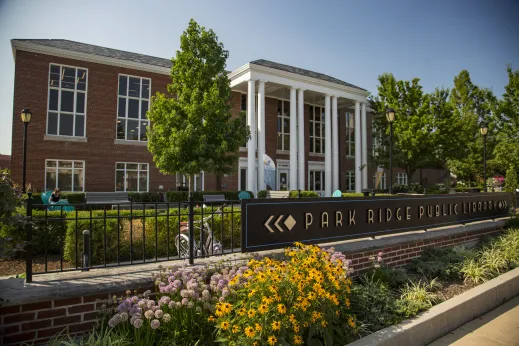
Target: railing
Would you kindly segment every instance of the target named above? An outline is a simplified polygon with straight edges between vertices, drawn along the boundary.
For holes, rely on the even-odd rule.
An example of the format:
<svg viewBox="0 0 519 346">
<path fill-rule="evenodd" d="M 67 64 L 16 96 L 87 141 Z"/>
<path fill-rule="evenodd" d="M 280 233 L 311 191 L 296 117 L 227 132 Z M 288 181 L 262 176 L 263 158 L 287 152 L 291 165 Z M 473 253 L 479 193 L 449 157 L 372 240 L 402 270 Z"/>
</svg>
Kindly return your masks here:
<svg viewBox="0 0 519 346">
<path fill-rule="evenodd" d="M 48 205 L 38 204 L 29 196 L 27 203 L 27 216 L 30 221 L 26 228 L 26 282 L 32 282 L 32 275 L 48 273 L 111 267 L 175 260 L 185 260 L 192 264 L 196 258 L 216 256 L 240 251 L 241 235 L 241 201 L 209 202 L 194 201 L 191 197 L 187 202 L 167 203 L 140 203 L 109 205 L 97 204 L 56 204 Z"/>
</svg>

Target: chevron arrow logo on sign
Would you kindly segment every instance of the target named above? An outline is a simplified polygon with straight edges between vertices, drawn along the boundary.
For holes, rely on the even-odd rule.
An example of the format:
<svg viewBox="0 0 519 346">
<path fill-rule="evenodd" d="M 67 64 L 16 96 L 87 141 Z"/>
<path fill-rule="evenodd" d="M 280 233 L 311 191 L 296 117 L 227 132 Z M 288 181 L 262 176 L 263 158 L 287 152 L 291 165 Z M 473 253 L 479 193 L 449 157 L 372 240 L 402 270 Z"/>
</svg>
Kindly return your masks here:
<svg viewBox="0 0 519 346">
<path fill-rule="evenodd" d="M 280 232 L 284 232 L 286 230 L 283 228 L 283 224 L 289 232 L 294 227 L 296 223 L 296 222 L 294 218 L 290 215 L 287 216 L 281 224 L 281 222 L 285 216 L 286 215 L 279 215 L 276 219 L 272 226 L 271 221 L 277 216 L 275 215 L 270 215 L 266 222 L 264 224 L 268 231 L 272 233 L 276 233 L 276 231 Z"/>
</svg>

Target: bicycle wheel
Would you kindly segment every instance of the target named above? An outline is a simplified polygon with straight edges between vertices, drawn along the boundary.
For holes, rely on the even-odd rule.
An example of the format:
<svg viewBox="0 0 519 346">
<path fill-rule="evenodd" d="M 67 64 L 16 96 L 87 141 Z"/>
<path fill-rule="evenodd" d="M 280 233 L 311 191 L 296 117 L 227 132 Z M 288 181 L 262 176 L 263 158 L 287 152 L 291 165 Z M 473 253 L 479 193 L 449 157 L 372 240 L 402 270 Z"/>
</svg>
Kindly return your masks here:
<svg viewBox="0 0 519 346">
<path fill-rule="evenodd" d="M 187 235 L 183 234 L 180 234 L 176 236 L 175 240 L 175 244 L 177 248 L 178 253 L 180 256 L 180 258 L 188 258 L 189 256 L 189 239 Z"/>
</svg>

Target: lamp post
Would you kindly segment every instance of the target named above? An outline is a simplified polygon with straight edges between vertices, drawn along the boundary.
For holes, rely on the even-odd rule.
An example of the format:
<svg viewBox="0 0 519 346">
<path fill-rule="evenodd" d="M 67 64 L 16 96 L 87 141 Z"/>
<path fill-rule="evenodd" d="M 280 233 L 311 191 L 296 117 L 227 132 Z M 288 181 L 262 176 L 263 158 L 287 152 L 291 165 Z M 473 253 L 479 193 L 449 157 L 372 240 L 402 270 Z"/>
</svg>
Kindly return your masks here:
<svg viewBox="0 0 519 346">
<path fill-rule="evenodd" d="M 487 172 L 486 159 L 486 141 L 488 130 L 488 124 L 485 123 L 481 125 L 480 131 L 483 137 L 483 149 L 484 177 L 484 192 L 487 192 L 487 175 L 486 170 Z"/>
<path fill-rule="evenodd" d="M 27 136 L 27 129 L 32 117 L 32 114 L 29 109 L 23 109 L 20 116 L 21 116 L 21 121 L 22 121 L 24 125 L 23 144 L 23 163 L 22 184 L 22 192 L 25 193 L 26 191 L 26 158 Z"/>
<path fill-rule="evenodd" d="M 389 193 L 392 194 L 393 193 L 392 186 L 393 179 L 392 172 L 392 142 L 393 128 L 392 126 L 395 119 L 395 110 L 391 108 L 387 109 L 386 117 L 389 123 L 390 131 L 390 138 L 389 136 L 390 142 L 390 150 L 389 167 L 390 185 L 389 189 Z"/>
</svg>

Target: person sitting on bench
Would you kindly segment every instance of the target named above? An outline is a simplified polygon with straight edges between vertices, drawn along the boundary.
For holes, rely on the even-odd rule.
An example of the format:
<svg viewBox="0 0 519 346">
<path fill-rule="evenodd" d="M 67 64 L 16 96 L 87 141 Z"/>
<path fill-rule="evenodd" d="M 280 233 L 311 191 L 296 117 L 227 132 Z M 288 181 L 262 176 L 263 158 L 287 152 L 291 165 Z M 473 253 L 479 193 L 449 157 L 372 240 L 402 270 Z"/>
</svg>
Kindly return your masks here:
<svg viewBox="0 0 519 346">
<path fill-rule="evenodd" d="M 53 192 L 49 198 L 49 202 L 50 204 L 54 204 L 58 202 L 59 201 L 61 197 L 60 194 L 60 190 L 59 188 L 55 188 Z"/>
</svg>

